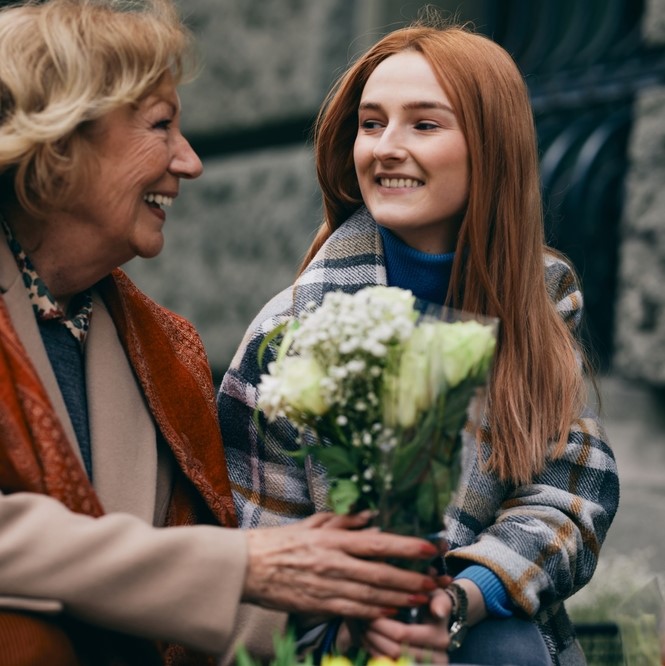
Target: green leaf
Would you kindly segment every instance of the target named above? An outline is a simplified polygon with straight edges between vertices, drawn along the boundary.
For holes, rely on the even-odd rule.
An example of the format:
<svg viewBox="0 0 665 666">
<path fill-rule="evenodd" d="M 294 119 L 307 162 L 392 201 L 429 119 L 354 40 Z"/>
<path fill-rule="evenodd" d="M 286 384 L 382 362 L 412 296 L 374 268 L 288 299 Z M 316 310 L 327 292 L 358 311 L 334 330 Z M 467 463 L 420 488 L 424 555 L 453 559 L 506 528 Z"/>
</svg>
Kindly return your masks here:
<svg viewBox="0 0 665 666">
<path fill-rule="evenodd" d="M 295 332 L 300 326 L 300 322 L 297 320 L 290 320 L 286 325 L 286 332 L 281 343 L 280 344 L 276 360 L 279 364 L 283 360 L 292 344 Z"/>
<path fill-rule="evenodd" d="M 275 649 L 275 660 L 277 664 L 284 664 L 284 666 L 293 663 L 293 660 L 296 653 L 296 646 L 293 632 L 289 631 L 284 636 L 280 638 L 279 634 L 275 633 L 273 640 L 273 644 Z"/>
<path fill-rule="evenodd" d="M 325 467 L 330 477 L 340 477 L 353 475 L 358 471 L 353 459 L 348 450 L 333 445 L 331 446 L 319 446 L 309 449 L 312 456 Z"/>
<path fill-rule="evenodd" d="M 392 465 L 394 479 L 394 488 L 397 493 L 404 492 L 418 483 L 424 471 L 427 467 L 429 463 L 428 449 L 421 438 L 417 438 L 405 445 L 398 446 L 394 453 Z"/>
<path fill-rule="evenodd" d="M 437 522 L 441 522 L 437 518 L 436 507 L 437 503 L 436 498 L 436 488 L 432 476 L 429 475 L 419 484 L 416 502 L 416 510 L 421 523 L 420 528 L 424 533 L 434 532 L 438 530 Z"/>
<path fill-rule="evenodd" d="M 440 522 L 445 511 L 451 500 L 453 492 L 456 490 L 458 477 L 457 465 L 450 466 L 433 461 L 430 469 L 430 473 L 435 490 L 434 503 L 433 507 L 435 518 Z"/>
<path fill-rule="evenodd" d="M 309 451 L 301 447 L 295 450 L 289 451 L 291 450 L 282 449 L 282 453 L 286 456 L 292 459 L 303 466 L 306 460 L 309 455 Z"/>
<path fill-rule="evenodd" d="M 265 432 L 262 426 L 260 417 L 263 411 L 257 406 L 253 409 L 252 419 L 254 424 L 256 428 L 259 439 L 263 439 L 265 435 Z"/>
<path fill-rule="evenodd" d="M 333 481 L 329 493 L 329 501 L 334 512 L 338 514 L 349 514 L 360 497 L 360 492 L 356 484 L 349 480 L 342 479 Z"/>
<path fill-rule="evenodd" d="M 267 348 L 275 339 L 279 337 L 287 326 L 291 323 L 289 320 L 278 325 L 269 333 L 263 339 L 257 351 L 257 361 L 260 369 L 262 368 L 263 362 L 263 357 Z"/>
<path fill-rule="evenodd" d="M 250 656 L 247 650 L 244 645 L 240 645 L 236 651 L 236 658 L 235 662 L 237 666 L 259 666 Z"/>
</svg>

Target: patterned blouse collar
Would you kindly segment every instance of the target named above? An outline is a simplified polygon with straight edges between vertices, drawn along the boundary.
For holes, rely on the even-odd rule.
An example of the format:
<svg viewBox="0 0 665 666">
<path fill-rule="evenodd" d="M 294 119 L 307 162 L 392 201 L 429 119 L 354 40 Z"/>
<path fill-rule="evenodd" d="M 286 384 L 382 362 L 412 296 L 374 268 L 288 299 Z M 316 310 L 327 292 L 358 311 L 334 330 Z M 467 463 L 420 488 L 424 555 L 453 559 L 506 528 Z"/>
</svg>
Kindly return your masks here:
<svg viewBox="0 0 665 666">
<path fill-rule="evenodd" d="M 38 321 L 59 320 L 83 346 L 85 342 L 92 314 L 92 298 L 89 290 L 77 295 L 72 302 L 72 315 L 67 317 L 37 273 L 30 259 L 14 236 L 4 217 L 0 213 L 0 224 L 7 238 L 9 246 L 14 256 L 20 272 L 36 317 Z"/>
</svg>

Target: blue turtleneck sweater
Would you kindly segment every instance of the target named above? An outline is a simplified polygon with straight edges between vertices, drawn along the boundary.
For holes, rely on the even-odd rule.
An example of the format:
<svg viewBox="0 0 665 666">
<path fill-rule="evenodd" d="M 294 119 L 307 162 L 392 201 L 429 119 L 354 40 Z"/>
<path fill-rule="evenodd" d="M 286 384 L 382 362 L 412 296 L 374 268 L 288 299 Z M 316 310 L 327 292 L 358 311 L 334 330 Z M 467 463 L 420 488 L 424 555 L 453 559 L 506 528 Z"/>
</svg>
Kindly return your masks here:
<svg viewBox="0 0 665 666">
<path fill-rule="evenodd" d="M 388 285 L 411 290 L 416 298 L 442 305 L 445 300 L 450 280 L 454 257 L 454 253 L 438 254 L 428 254 L 410 247 L 389 230 L 379 225 L 379 230 L 383 241 L 387 275 Z"/>
</svg>

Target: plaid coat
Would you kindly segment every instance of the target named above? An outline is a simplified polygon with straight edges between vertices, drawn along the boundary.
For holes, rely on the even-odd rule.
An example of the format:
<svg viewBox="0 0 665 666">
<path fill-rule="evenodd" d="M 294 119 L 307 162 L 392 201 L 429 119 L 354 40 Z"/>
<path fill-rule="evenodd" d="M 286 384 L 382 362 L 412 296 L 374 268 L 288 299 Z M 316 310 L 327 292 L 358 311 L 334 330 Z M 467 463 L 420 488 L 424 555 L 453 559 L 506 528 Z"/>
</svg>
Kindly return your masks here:
<svg viewBox="0 0 665 666">
<path fill-rule="evenodd" d="M 481 465 L 489 454 L 487 442 L 476 443 L 472 435 L 465 435 L 462 477 L 456 498 L 446 515 L 447 538 L 451 549 L 446 559 L 453 574 L 474 562 L 489 568 L 501 579 L 518 610 L 539 624 L 555 664 L 564 663 L 559 654 L 571 645 L 575 635 L 561 602 L 591 580 L 601 545 L 617 509 L 619 492 L 616 464 L 597 417 L 588 409 L 572 424 L 564 457 L 549 461 L 543 471 L 526 486 L 503 482 Z M 296 449 L 294 428 L 282 420 L 269 425 L 262 419 L 263 436 L 259 435 L 253 416 L 261 371 L 256 355 L 263 338 L 282 321 L 299 314 L 308 302 L 320 303 L 325 293 L 332 290 L 354 292 L 368 285 L 387 284 L 382 242 L 375 222 L 363 207 L 335 231 L 294 285 L 274 297 L 252 322 L 224 378 L 218 396 L 218 409 L 239 523 L 246 528 L 280 524 L 325 509 L 326 486 L 323 469 L 302 468 L 283 452 Z M 568 264 L 547 254 L 543 262 L 548 291 L 560 315 L 574 333 L 582 318 L 582 297 Z M 263 359 L 263 371 L 274 354 L 269 347 Z"/>
</svg>

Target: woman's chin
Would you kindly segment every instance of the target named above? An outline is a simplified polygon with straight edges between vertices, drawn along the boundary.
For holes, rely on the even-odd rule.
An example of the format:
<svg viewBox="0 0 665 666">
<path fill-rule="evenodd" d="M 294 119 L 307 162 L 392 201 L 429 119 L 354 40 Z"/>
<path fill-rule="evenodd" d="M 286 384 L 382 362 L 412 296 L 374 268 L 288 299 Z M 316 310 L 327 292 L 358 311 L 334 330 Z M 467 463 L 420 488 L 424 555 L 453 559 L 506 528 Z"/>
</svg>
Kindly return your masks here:
<svg viewBox="0 0 665 666">
<path fill-rule="evenodd" d="M 136 245 L 135 248 L 135 256 L 147 259 L 154 258 L 160 254 L 164 246 L 164 238 L 161 232 L 158 236 L 150 240 Z"/>
</svg>

